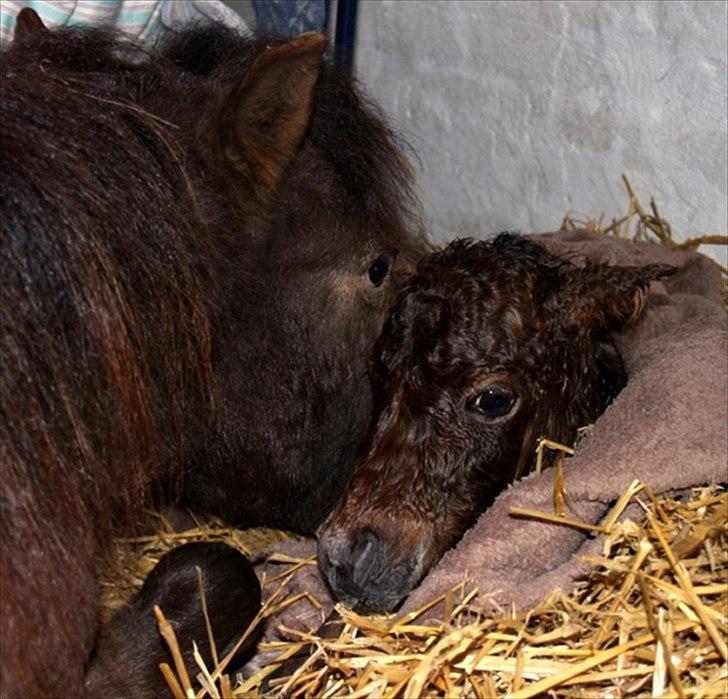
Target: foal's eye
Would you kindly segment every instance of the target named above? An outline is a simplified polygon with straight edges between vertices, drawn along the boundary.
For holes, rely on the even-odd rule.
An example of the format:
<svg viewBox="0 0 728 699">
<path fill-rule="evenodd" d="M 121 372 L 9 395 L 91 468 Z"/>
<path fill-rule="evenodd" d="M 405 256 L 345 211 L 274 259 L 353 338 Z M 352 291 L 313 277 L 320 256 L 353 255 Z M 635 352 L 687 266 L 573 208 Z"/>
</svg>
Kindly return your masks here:
<svg viewBox="0 0 728 699">
<path fill-rule="evenodd" d="M 474 397 L 469 403 L 470 409 L 489 419 L 495 419 L 506 415 L 511 412 L 518 398 L 517 394 L 509 387 L 501 385 L 491 385 Z"/>
<path fill-rule="evenodd" d="M 375 287 L 380 287 L 388 273 L 390 265 L 388 257 L 384 255 L 381 255 L 368 267 L 368 275 L 371 282 Z"/>
</svg>

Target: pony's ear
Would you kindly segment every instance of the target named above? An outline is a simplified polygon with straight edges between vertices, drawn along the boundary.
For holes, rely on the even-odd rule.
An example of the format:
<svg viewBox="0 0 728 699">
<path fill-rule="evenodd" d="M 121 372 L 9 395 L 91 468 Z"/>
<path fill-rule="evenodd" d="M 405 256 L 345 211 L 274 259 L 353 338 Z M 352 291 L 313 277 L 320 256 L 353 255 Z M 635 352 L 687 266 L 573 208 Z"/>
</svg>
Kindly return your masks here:
<svg viewBox="0 0 728 699">
<path fill-rule="evenodd" d="M 570 267 L 564 270 L 566 279 L 557 294 L 557 303 L 565 315 L 564 324 L 568 334 L 587 334 L 597 330 L 614 330 L 637 318 L 642 309 L 646 291 L 651 281 L 672 275 L 676 270 L 673 266 L 655 264 L 639 267 L 608 266 L 603 264 L 588 263 L 584 268 Z"/>
<path fill-rule="evenodd" d="M 223 156 L 227 165 L 238 175 L 246 180 L 257 199 L 264 199 L 275 190 L 283 174 L 300 146 L 310 122 L 313 90 L 321 69 L 326 40 L 322 34 L 308 34 L 266 49 L 260 54 L 227 100 L 223 110 L 221 129 Z"/>
<path fill-rule="evenodd" d="M 24 7 L 19 13 L 16 18 L 16 23 L 13 37 L 13 41 L 16 42 L 30 35 L 40 32 L 44 33 L 48 31 L 46 27 L 36 11 L 28 7 Z"/>
</svg>

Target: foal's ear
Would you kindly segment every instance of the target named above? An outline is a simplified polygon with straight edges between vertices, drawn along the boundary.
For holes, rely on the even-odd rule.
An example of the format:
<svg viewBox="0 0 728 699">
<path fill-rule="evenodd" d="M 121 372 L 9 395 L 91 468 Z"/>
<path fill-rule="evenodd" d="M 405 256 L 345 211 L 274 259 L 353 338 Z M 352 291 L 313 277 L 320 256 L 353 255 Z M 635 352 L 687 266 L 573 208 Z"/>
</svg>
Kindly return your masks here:
<svg viewBox="0 0 728 699">
<path fill-rule="evenodd" d="M 228 99 L 223 111 L 222 124 L 223 154 L 228 166 L 247 181 L 258 199 L 264 199 L 275 190 L 282 176 L 301 144 L 309 124 L 312 110 L 312 92 L 320 72 L 326 40 L 322 34 L 308 34 L 264 50 L 257 58 Z"/>
<path fill-rule="evenodd" d="M 24 7 L 19 13 L 16 18 L 15 31 L 14 29 L 13 41 L 16 42 L 28 36 L 39 32 L 44 33 L 48 31 L 46 27 L 36 11 L 28 7 Z"/>
<path fill-rule="evenodd" d="M 370 367 L 370 374 L 375 381 L 382 382 L 400 374 L 407 367 L 419 367 L 428 365 L 432 360 L 438 345 L 450 322 L 451 311 L 449 302 L 442 297 L 426 292 L 411 293 L 390 312 L 380 336 L 376 343 Z"/>
<path fill-rule="evenodd" d="M 676 270 L 673 266 L 654 264 L 642 267 L 620 267 L 593 263 L 589 263 L 583 268 L 569 268 L 565 281 L 558 295 L 558 302 L 566 314 L 565 327 L 570 334 L 586 334 L 596 330 L 616 329 L 637 318 L 643 307 L 646 291 L 651 281 L 672 275 Z"/>
</svg>

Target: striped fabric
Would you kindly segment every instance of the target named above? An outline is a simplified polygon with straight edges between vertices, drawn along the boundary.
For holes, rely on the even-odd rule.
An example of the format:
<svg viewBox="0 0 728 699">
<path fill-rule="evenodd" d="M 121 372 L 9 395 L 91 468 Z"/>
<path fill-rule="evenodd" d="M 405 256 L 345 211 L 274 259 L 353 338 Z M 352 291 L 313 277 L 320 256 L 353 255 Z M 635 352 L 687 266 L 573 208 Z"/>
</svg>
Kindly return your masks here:
<svg viewBox="0 0 728 699">
<path fill-rule="evenodd" d="M 0 0 L 0 41 L 4 44 L 12 39 L 17 15 L 23 7 L 29 7 L 36 11 L 46 26 L 50 27 L 62 25 L 70 26 L 88 24 L 101 25 L 112 25 L 143 42 L 150 41 L 161 31 L 171 30 L 193 21 L 202 20 L 217 22 L 246 33 L 249 29 L 238 14 L 217 0 Z"/>
</svg>

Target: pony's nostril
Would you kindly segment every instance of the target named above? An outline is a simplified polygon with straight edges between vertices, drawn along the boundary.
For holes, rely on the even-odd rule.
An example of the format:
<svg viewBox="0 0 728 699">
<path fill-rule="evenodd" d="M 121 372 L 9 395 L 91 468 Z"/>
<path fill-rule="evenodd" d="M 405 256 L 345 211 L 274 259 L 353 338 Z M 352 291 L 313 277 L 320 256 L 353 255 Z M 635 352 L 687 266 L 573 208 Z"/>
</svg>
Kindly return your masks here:
<svg viewBox="0 0 728 699">
<path fill-rule="evenodd" d="M 379 547 L 379 541 L 377 536 L 370 530 L 363 530 L 356 533 L 353 539 L 351 551 L 352 578 L 359 583 L 363 583 L 367 578 L 377 559 Z"/>
</svg>

